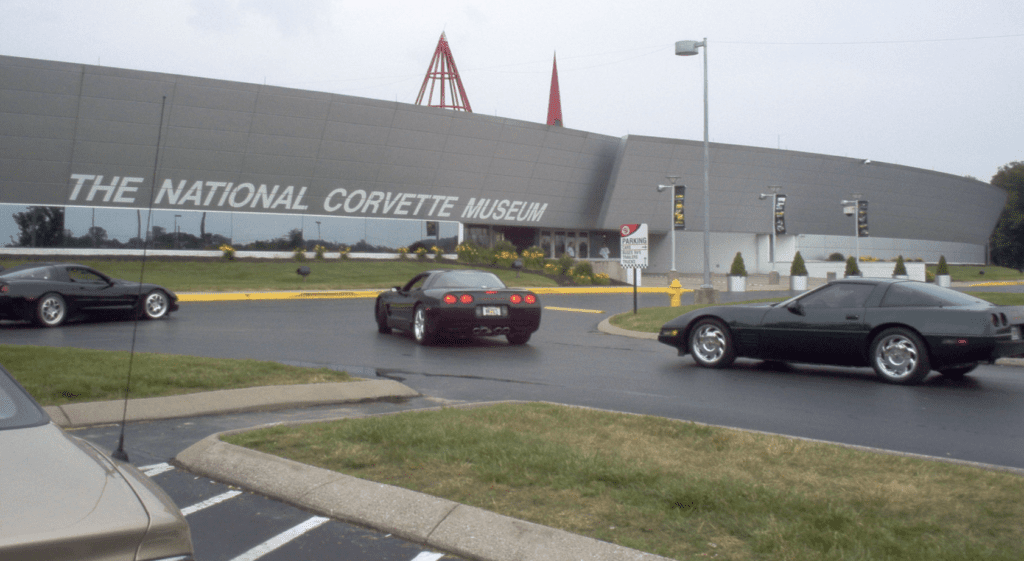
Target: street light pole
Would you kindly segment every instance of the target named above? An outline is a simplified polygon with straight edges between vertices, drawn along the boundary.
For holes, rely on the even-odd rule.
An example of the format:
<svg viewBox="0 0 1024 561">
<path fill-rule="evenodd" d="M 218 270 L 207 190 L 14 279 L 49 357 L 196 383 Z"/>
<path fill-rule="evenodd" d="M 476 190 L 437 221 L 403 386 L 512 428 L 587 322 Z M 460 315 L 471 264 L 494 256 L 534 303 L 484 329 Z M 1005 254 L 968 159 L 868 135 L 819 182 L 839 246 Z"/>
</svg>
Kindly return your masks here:
<svg viewBox="0 0 1024 561">
<path fill-rule="evenodd" d="M 179 214 L 175 214 L 174 217 L 175 242 L 175 250 L 180 248 L 177 219 L 183 216 Z"/>
<path fill-rule="evenodd" d="M 776 220 L 777 198 L 778 194 L 781 189 L 781 186 L 769 186 L 768 188 L 771 193 L 767 194 L 763 193 L 759 195 L 759 199 L 763 200 L 770 196 L 772 199 L 770 233 L 771 231 L 771 239 L 769 251 L 770 263 L 774 272 L 775 268 L 776 235 Z"/>
<path fill-rule="evenodd" d="M 318 242 L 319 244 L 321 240 L 322 242 L 321 233 L 321 228 L 320 230 L 321 221 L 317 220 L 319 221 L 316 221 L 318 232 Z"/>
<path fill-rule="evenodd" d="M 852 214 L 853 218 L 856 255 L 856 261 L 858 268 L 860 263 L 859 234 L 859 223 L 858 219 L 859 207 L 859 201 L 863 195 L 859 193 L 853 194 L 853 200 L 845 200 L 841 201 L 844 206 L 853 205 L 853 212 Z"/>
<path fill-rule="evenodd" d="M 704 297 L 697 296 L 697 300 L 705 300 L 709 303 L 713 303 L 717 300 L 711 283 L 710 268 L 710 212 L 709 189 L 709 149 L 708 116 L 708 75 L 707 52 L 707 38 L 702 41 L 678 41 L 675 45 L 676 56 L 687 56 L 698 55 L 698 47 L 703 47 L 704 51 L 704 171 L 703 213 L 704 229 L 704 238 L 703 242 L 704 258 L 703 284 L 700 288 L 704 293 Z"/>
<path fill-rule="evenodd" d="M 672 278 L 677 273 L 676 260 L 675 204 L 675 188 L 680 176 L 665 176 L 669 181 L 669 185 L 659 185 L 657 189 L 660 192 L 667 189 L 669 192 L 670 203 L 669 208 L 670 212 L 669 233 L 671 241 L 671 265 L 669 282 L 676 279 Z"/>
</svg>

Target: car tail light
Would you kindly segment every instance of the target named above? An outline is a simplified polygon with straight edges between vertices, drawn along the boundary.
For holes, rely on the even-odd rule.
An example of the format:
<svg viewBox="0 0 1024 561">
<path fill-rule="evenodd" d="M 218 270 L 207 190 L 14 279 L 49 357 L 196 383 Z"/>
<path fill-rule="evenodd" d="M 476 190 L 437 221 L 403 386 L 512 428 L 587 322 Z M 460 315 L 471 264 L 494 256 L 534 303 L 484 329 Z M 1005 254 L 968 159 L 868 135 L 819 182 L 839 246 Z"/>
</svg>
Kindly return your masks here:
<svg viewBox="0 0 1024 561">
<path fill-rule="evenodd" d="M 9 287 L 6 285 L 0 285 L 0 293 L 5 293 L 9 291 Z"/>
<path fill-rule="evenodd" d="M 471 294 L 463 294 L 459 299 L 460 302 L 464 304 L 471 304 L 474 300 Z"/>
<path fill-rule="evenodd" d="M 518 294 L 512 294 L 510 297 L 510 302 L 513 304 L 519 304 L 522 302 L 523 298 Z"/>
<path fill-rule="evenodd" d="M 456 296 L 452 294 L 446 294 L 443 299 L 444 303 L 449 304 L 455 304 L 458 300 Z"/>
<path fill-rule="evenodd" d="M 531 294 L 527 294 L 525 297 L 525 302 L 528 304 L 532 304 L 536 303 L 537 299 L 535 295 Z"/>
</svg>

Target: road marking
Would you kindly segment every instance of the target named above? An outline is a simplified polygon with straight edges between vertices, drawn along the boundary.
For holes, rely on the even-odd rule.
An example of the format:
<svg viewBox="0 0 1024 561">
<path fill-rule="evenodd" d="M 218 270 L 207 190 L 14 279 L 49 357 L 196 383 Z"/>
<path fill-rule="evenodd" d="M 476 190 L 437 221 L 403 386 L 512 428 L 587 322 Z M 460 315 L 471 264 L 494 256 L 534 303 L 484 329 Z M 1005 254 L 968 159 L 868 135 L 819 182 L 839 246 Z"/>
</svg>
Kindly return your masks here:
<svg viewBox="0 0 1024 561">
<path fill-rule="evenodd" d="M 143 474 L 149 477 L 153 477 L 162 473 L 173 470 L 175 468 L 167 463 L 161 463 L 152 465 L 139 467 L 138 469 L 143 472 Z"/>
<path fill-rule="evenodd" d="M 412 561 L 437 561 L 441 559 L 445 554 L 435 553 L 425 551 L 416 556 Z"/>
<path fill-rule="evenodd" d="M 241 494 L 241 491 L 235 490 L 231 490 L 191 506 L 186 507 L 181 509 L 182 514 L 186 516 L 228 500 L 236 496 Z"/>
<path fill-rule="evenodd" d="M 601 310 L 583 309 L 571 308 L 548 306 L 546 306 L 545 309 L 559 311 L 563 311 L 583 313 L 603 314 L 605 312 Z"/>
<path fill-rule="evenodd" d="M 291 541 L 316 528 L 328 521 L 328 518 L 315 516 L 302 523 L 253 548 L 230 561 L 254 561 L 279 548 Z"/>
</svg>

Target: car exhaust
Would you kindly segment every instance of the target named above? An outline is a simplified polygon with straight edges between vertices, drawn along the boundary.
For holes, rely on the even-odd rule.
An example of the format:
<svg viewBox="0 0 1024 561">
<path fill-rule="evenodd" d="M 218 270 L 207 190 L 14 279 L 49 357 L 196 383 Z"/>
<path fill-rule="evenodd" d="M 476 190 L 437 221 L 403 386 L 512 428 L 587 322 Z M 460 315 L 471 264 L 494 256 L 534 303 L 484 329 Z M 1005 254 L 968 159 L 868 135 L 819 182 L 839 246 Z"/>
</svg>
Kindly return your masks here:
<svg viewBox="0 0 1024 561">
<path fill-rule="evenodd" d="M 510 333 L 511 329 L 508 327 L 498 327 L 492 328 L 485 326 L 477 326 L 472 329 L 473 335 L 479 335 L 483 336 L 492 335 L 502 335 Z"/>
</svg>

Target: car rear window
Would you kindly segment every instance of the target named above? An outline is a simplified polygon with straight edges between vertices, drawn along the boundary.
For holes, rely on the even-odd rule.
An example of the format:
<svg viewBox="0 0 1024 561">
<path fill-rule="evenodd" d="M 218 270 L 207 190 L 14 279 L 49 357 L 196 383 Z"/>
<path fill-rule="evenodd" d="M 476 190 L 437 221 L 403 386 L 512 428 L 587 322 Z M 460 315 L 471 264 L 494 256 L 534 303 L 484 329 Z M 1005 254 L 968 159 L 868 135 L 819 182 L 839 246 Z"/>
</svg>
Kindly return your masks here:
<svg viewBox="0 0 1024 561">
<path fill-rule="evenodd" d="M 48 266 L 39 266 L 41 267 L 17 268 L 0 272 L 0 278 L 7 280 L 20 279 L 45 280 L 49 280 L 55 277 L 53 268 Z"/>
<path fill-rule="evenodd" d="M 931 284 L 917 282 L 895 283 L 887 291 L 881 303 L 881 307 L 934 307 L 990 305 L 985 301 L 957 291 Z"/>
<path fill-rule="evenodd" d="M 486 289 L 505 288 L 505 286 L 497 276 L 491 273 L 479 271 L 455 271 L 445 273 L 439 276 L 432 284 L 429 288 L 471 288 Z"/>
<path fill-rule="evenodd" d="M 0 430 L 22 428 L 41 425 L 49 422 L 49 417 L 45 412 L 9 374 L 6 370 L 0 367 Z"/>
</svg>

